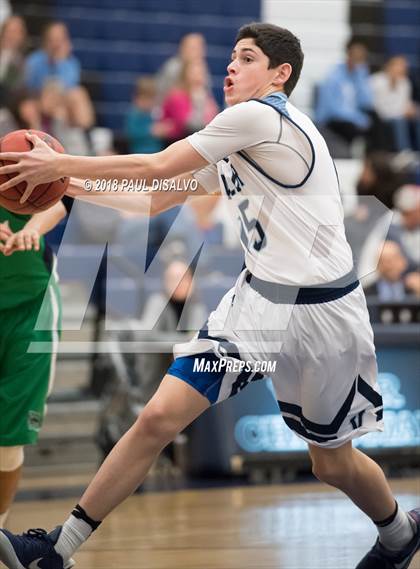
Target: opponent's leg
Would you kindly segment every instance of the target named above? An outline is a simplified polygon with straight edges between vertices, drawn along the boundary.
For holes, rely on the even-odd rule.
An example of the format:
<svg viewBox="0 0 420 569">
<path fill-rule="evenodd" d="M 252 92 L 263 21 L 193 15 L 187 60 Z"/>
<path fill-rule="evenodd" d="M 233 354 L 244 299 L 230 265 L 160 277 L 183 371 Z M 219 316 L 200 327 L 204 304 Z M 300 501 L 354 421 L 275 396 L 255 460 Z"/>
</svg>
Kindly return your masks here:
<svg viewBox="0 0 420 569">
<path fill-rule="evenodd" d="M 392 569 L 395 565 L 391 564 L 395 559 L 399 569 L 403 569 L 408 566 L 420 543 L 420 511 L 414 510 L 408 514 L 399 508 L 396 502 L 382 469 L 370 458 L 358 450 L 353 448 L 350 441 L 339 448 L 331 449 L 309 445 L 314 475 L 320 480 L 343 491 L 376 525 L 380 537 L 374 548 L 359 565 L 359 569 L 366 569 L 379 567 L 376 563 L 380 560 L 383 564 L 384 569 Z M 382 554 L 383 558 L 377 557 Z"/>
<path fill-rule="evenodd" d="M 23 446 L 10 446 L 8 447 L 0 447 L 0 529 L 4 527 L 9 509 L 14 500 L 21 475 L 24 456 Z"/>
<path fill-rule="evenodd" d="M 132 427 L 121 439 L 107 457 L 76 508 L 62 527 L 49 534 L 35 530 L 21 536 L 15 536 L 3 530 L 0 534 L 0 559 L 10 569 L 26 569 L 35 560 L 48 559 L 51 569 L 69 569 L 73 564 L 71 556 L 99 525 L 102 520 L 118 505 L 125 499 L 130 496 L 143 481 L 152 464 L 162 449 L 181 431 L 210 406 L 209 401 L 186 382 L 172 376 L 166 375 L 157 391 Z"/>
</svg>

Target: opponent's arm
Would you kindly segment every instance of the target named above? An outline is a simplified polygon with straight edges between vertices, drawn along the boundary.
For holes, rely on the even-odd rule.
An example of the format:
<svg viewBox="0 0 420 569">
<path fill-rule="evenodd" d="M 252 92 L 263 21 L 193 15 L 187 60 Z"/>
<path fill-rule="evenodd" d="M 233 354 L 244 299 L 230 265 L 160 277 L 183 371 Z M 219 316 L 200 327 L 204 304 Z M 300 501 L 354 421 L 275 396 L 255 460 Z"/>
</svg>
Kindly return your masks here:
<svg viewBox="0 0 420 569">
<path fill-rule="evenodd" d="M 124 193 L 116 191 L 111 194 L 99 192 L 98 194 L 86 192 L 84 180 L 76 178 L 71 178 L 69 186 L 66 192 L 68 196 L 92 203 L 97 205 L 144 215 L 154 216 L 162 212 L 182 204 L 189 198 L 199 196 L 208 195 L 207 192 L 199 183 L 195 191 L 190 190 L 184 191 L 161 191 L 143 190 L 138 193 Z M 175 180 L 192 181 L 195 179 L 190 175 L 178 176 Z"/>
<path fill-rule="evenodd" d="M 42 212 L 33 215 L 21 230 L 10 235 L 1 249 L 2 253 L 7 256 L 11 255 L 16 251 L 34 250 L 38 251 L 40 248 L 40 237 L 55 227 L 66 215 L 66 209 L 61 201 L 50 208 Z"/>
</svg>

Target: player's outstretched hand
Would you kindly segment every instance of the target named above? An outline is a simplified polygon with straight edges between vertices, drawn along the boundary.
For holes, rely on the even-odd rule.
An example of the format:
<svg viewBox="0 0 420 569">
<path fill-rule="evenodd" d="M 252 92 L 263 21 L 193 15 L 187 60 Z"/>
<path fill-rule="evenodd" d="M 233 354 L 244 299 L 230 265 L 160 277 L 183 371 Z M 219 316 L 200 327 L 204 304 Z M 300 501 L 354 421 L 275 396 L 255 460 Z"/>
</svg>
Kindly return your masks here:
<svg viewBox="0 0 420 569">
<path fill-rule="evenodd" d="M 60 178 L 57 166 L 57 158 L 60 154 L 56 152 L 36 135 L 28 132 L 25 137 L 33 144 L 33 149 L 28 152 L 10 152 L 0 153 L 0 161 L 11 161 L 15 163 L 0 167 L 0 175 L 14 173 L 14 177 L 0 185 L 0 192 L 8 189 L 22 182 L 26 182 L 27 187 L 19 203 L 24 203 L 37 185 L 54 181 Z"/>
<path fill-rule="evenodd" d="M 4 245 L 0 249 L 5 256 L 9 256 L 18 251 L 27 251 L 32 250 L 39 251 L 40 247 L 40 235 L 38 231 L 34 229 L 29 229 L 23 228 L 21 231 L 11 234 Z"/>
</svg>

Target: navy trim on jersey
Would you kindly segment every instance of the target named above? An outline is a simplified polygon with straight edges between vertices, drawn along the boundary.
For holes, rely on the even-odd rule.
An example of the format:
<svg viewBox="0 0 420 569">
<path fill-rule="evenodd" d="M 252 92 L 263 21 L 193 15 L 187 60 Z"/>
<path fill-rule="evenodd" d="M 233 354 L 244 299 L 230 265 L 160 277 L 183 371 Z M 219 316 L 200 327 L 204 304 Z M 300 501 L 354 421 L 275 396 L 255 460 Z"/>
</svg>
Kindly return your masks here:
<svg viewBox="0 0 420 569">
<path fill-rule="evenodd" d="M 284 420 L 289 427 L 296 432 L 307 439 L 320 443 L 326 442 L 337 439 L 338 432 L 349 413 L 357 391 L 369 401 L 375 408 L 380 407 L 376 412 L 377 422 L 381 421 L 383 412 L 383 401 L 381 395 L 377 392 L 359 375 L 354 381 L 348 396 L 332 422 L 328 424 L 319 424 L 311 421 L 305 417 L 301 406 L 283 401 L 277 401 Z M 363 421 L 363 416 L 366 410 L 361 410 L 357 416 L 357 420 L 353 417 L 350 421 L 354 429 L 361 428 Z"/>
<path fill-rule="evenodd" d="M 315 285 L 307 287 L 299 287 L 267 281 L 260 279 L 247 270 L 245 280 L 251 287 L 268 300 L 276 304 L 319 304 L 336 300 L 346 295 L 359 286 L 359 282 L 354 269 L 346 275 L 335 281 L 321 285 Z"/>
<path fill-rule="evenodd" d="M 290 189 L 296 189 L 303 186 L 309 178 L 314 168 L 315 162 L 315 148 L 309 136 L 290 116 L 285 107 L 287 100 L 286 96 L 275 95 L 271 95 L 263 99 L 249 99 L 271 107 L 275 110 L 282 116 L 286 117 L 297 129 L 301 131 L 308 141 L 310 145 L 312 153 L 312 161 L 307 174 L 299 184 L 291 185 L 284 184 L 272 177 L 251 158 L 247 154 L 247 153 L 241 150 L 237 152 L 237 154 L 268 179 L 275 184 L 283 188 Z"/>
</svg>

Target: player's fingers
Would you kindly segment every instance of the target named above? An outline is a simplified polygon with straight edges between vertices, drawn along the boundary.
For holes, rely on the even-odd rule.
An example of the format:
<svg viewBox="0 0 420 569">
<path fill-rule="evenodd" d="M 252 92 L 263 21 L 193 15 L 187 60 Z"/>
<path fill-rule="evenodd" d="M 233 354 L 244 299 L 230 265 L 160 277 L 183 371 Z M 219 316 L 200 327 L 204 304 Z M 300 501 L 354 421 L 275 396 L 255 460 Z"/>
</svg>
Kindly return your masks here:
<svg viewBox="0 0 420 569">
<path fill-rule="evenodd" d="M 23 238 L 23 242 L 26 250 L 31 250 L 33 246 L 33 235 L 29 234 L 24 234 Z"/>
<path fill-rule="evenodd" d="M 20 161 L 24 155 L 24 153 L 20 152 L 3 152 L 1 153 L 0 154 L 0 161 L 9 161 L 20 162 Z"/>
<path fill-rule="evenodd" d="M 40 240 L 39 235 L 38 233 L 34 233 L 32 237 L 34 250 L 37 251 L 41 250 L 40 249 Z"/>
<path fill-rule="evenodd" d="M 23 235 L 20 233 L 18 233 L 11 236 L 6 243 L 6 249 L 8 250 L 14 248 L 17 250 L 21 250 L 21 251 L 25 250 L 25 246 L 24 239 Z"/>
<path fill-rule="evenodd" d="M 28 180 L 27 184 L 26 189 L 19 202 L 21 204 L 25 203 L 28 198 L 31 194 L 35 186 L 32 182 L 31 184 Z"/>
<path fill-rule="evenodd" d="M 26 179 L 24 174 L 20 174 L 7 181 L 0 185 L 0 192 L 2 192 L 13 187 Z"/>
<path fill-rule="evenodd" d="M 0 167 L 0 175 L 4 175 L 12 173 L 16 173 L 20 170 L 20 166 L 18 163 L 15 163 L 6 165 Z"/>
<path fill-rule="evenodd" d="M 31 142 L 34 147 L 39 147 L 48 146 L 39 136 L 30 131 L 28 131 L 25 135 L 26 139 Z"/>
</svg>

